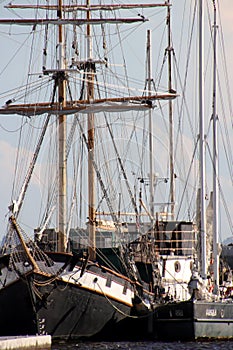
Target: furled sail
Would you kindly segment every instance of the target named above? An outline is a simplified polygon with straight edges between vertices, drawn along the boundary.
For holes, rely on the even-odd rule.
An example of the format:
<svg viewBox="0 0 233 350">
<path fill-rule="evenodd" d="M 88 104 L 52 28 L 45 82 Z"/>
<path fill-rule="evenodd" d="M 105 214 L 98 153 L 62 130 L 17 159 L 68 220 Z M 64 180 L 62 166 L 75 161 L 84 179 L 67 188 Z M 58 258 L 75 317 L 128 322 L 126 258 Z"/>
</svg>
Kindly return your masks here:
<svg viewBox="0 0 233 350">
<path fill-rule="evenodd" d="M 56 114 L 66 114 L 83 113 L 114 112 L 120 112 L 132 110 L 142 110 L 153 107 L 153 101 L 158 100 L 165 100 L 174 99 L 178 95 L 174 93 L 161 94 L 157 93 L 158 94 L 147 96 L 138 96 L 118 98 L 100 99 L 95 100 L 88 103 L 88 100 L 71 101 L 67 101 L 66 106 L 62 106 L 58 103 L 42 103 L 20 104 L 12 104 L 8 103 L 0 109 L 0 114 L 13 114 L 24 115 L 29 117 L 35 115 L 40 115 L 45 113 Z"/>
</svg>

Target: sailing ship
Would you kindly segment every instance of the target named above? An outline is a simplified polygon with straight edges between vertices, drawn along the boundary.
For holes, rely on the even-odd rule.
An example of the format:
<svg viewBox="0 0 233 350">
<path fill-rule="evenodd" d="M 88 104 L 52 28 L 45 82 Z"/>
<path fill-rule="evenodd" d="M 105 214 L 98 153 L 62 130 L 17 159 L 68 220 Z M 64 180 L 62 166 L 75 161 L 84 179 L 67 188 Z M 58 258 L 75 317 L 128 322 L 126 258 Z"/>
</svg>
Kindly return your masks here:
<svg viewBox="0 0 233 350">
<path fill-rule="evenodd" d="M 217 96 L 217 57 L 216 50 L 217 28 L 217 1 L 213 1 L 214 17 L 213 33 L 212 37 L 213 53 L 213 93 L 212 110 L 213 136 L 213 153 L 212 157 L 213 177 L 213 192 L 210 198 L 210 210 L 211 208 L 210 222 L 212 226 L 212 238 L 207 236 L 208 230 L 208 217 L 205 203 L 206 199 L 205 195 L 206 191 L 205 184 L 206 183 L 205 145 L 203 98 L 203 67 L 202 63 L 203 33 L 203 1 L 199 0 L 199 101 L 199 108 L 200 170 L 200 231 L 201 235 L 200 250 L 201 254 L 199 255 L 198 264 L 194 270 L 189 285 L 192 296 L 190 300 L 167 303 L 158 307 L 155 312 L 155 325 L 157 334 L 160 339 L 179 340 L 212 339 L 229 339 L 233 337 L 233 310 L 232 287 L 232 272 L 229 265 L 220 260 L 219 233 L 219 171 L 218 156 L 219 152 L 218 141 L 218 119 L 216 106 Z"/>
<path fill-rule="evenodd" d="M 113 183 L 107 186 L 98 167 L 96 159 L 96 131 L 102 128 L 109 133 L 113 141 L 111 125 L 106 116 L 109 112 L 119 118 L 120 113 L 127 115 L 128 111 L 140 112 L 151 111 L 155 102 L 170 100 L 177 96 L 174 91 L 160 93 L 149 88 L 143 89 L 137 95 L 137 89 L 131 89 L 121 76 L 116 75 L 111 55 L 115 45 L 107 47 L 107 37 L 119 35 L 117 58 L 121 50 L 121 39 L 118 25 L 143 24 L 147 22 L 144 11 L 159 7 L 170 7 L 169 3 L 102 4 L 88 0 L 82 4 L 57 2 L 57 4 L 46 2 L 34 5 L 14 4 L 10 3 L 5 7 L 12 11 L 25 10 L 29 17 L 34 10 L 37 16 L 24 18 L 20 15 L 10 19 L 4 18 L 0 20 L 0 26 L 11 26 L 10 35 L 14 35 L 14 26 L 25 26 L 30 28 L 29 34 L 32 38 L 32 44 L 42 42 L 42 60 L 38 60 L 37 51 L 30 49 L 29 71 L 27 75 L 27 84 L 6 94 L 7 98 L 0 109 L 0 114 L 8 116 L 17 115 L 21 116 L 20 141 L 32 141 L 34 136 L 32 131 L 39 130 L 33 150 L 17 160 L 16 165 L 20 169 L 26 157 L 28 166 L 25 175 L 14 179 L 15 191 L 9 209 L 9 227 L 1 250 L 0 265 L 0 313 L 5 316 L 0 318 L 0 336 L 11 336 L 33 334 L 50 334 L 55 339 L 88 339 L 99 336 L 103 339 L 115 337 L 129 336 L 129 329 L 123 325 L 129 320 L 149 319 L 154 299 L 153 287 L 141 279 L 135 263 L 126 241 L 130 241 L 115 202 L 109 197 Z M 46 209 L 40 224 L 34 231 L 34 238 L 26 234 L 27 228 L 23 228 L 22 212 L 26 211 L 28 219 L 36 217 L 40 210 L 36 198 L 27 208 L 24 203 L 29 191 L 38 160 L 45 155 L 51 157 L 53 163 L 48 171 L 41 163 L 42 169 L 38 176 L 42 185 L 48 189 Z M 87 229 L 83 231 L 88 242 L 77 249 L 72 249 L 75 242 L 71 238 L 71 217 L 75 204 L 79 204 L 79 212 L 84 211 L 81 196 L 88 198 L 86 207 Z M 97 230 L 103 238 L 102 227 L 107 227 L 111 234 L 110 239 L 116 238 L 116 249 L 110 244 L 110 254 L 96 248 Z M 67 189 L 70 178 L 66 175 L 70 165 L 68 162 L 74 140 L 82 145 L 78 158 L 73 155 L 74 164 L 73 169 L 75 181 L 70 194 Z M 134 211 L 136 228 L 138 225 L 138 210 L 121 159 L 117 154 L 118 166 L 124 177 L 125 185 L 121 191 L 127 193 Z M 111 222 L 99 219 L 97 214 L 103 202 L 108 210 Z M 126 18 L 114 14 L 123 10 L 136 12 L 141 10 L 142 14 Z M 116 180 L 108 174 L 109 164 L 101 164 L 107 180 Z M 86 187 L 86 193 L 81 192 L 78 199 L 77 194 L 80 189 L 81 177 Z M 57 226 L 49 227 L 54 221 L 55 208 L 57 208 Z M 56 139 L 54 149 L 49 148 L 54 132 Z M 67 201 L 68 195 L 72 198 L 68 218 Z M 86 169 L 81 156 L 85 152 L 87 164 Z M 23 132 L 28 128 L 32 130 L 24 139 Z M 116 30 L 107 32 L 106 28 L 114 25 Z M 97 208 L 95 198 L 97 194 L 101 196 Z M 139 228 L 133 234 L 134 238 L 140 236 Z M 25 151 L 25 146 L 19 145 L 18 150 Z M 75 139 L 77 128 L 81 136 Z M 82 47 L 80 38 L 85 39 L 85 43 Z M 37 194 L 41 199 L 46 200 L 41 193 Z M 120 146 L 115 143 L 113 148 L 117 150 Z M 109 255 L 115 255 L 109 263 Z M 111 80 L 111 76 L 115 77 L 115 84 Z M 83 175 L 83 169 L 87 170 L 87 175 Z M 43 95 L 46 100 L 38 101 Z M 71 43 L 68 38 L 72 31 Z M 40 39 L 44 31 L 44 40 Z M 35 66 L 40 62 L 40 69 Z"/>
<path fill-rule="evenodd" d="M 35 131 L 39 131 L 32 153 L 26 152 L 28 157 L 26 175 L 22 178 L 21 159 L 16 161 L 21 177 L 14 180 L 15 190 L 9 210 L 10 223 L 0 259 L 0 312 L 5 316 L 0 321 L 1 335 L 34 334 L 51 334 L 54 338 L 79 339 L 102 338 L 138 338 L 179 336 L 179 330 L 188 337 L 196 337 L 193 332 L 194 309 L 205 310 L 211 322 L 220 311 L 223 321 L 230 320 L 231 303 L 211 302 L 204 300 L 194 302 L 190 281 L 200 257 L 197 253 L 198 229 L 188 203 L 184 211 L 188 212 L 188 219 L 182 214 L 175 216 L 175 180 L 178 172 L 181 180 L 183 168 L 174 169 L 173 120 L 172 102 L 177 96 L 171 81 L 172 40 L 170 30 L 170 0 L 163 3 L 106 3 L 86 0 L 83 4 L 65 3 L 51 4 L 47 2 L 35 5 L 8 4 L 8 10 L 26 10 L 30 18 L 19 17 L 0 20 L 0 25 L 10 25 L 10 37 L 14 34 L 14 26 L 29 26 L 33 44 L 37 42 L 37 34 L 41 45 L 42 61 L 38 59 L 38 51 L 31 50 L 27 85 L 8 93 L 0 112 L 4 116 L 19 115 L 22 121 L 20 125 L 20 139 L 27 142 L 33 138 Z M 156 9 L 166 9 L 166 25 L 168 29 L 168 39 L 165 54 L 168 61 L 169 82 L 163 94 L 155 86 L 152 73 L 150 32 L 148 28 L 142 44 L 146 44 L 146 85 L 139 88 L 134 77 L 134 88 L 130 87 L 122 47 L 125 40 L 131 32 L 119 30 L 133 24 L 134 30 L 147 24 L 147 12 L 151 17 Z M 169 106 L 169 127 L 168 148 L 169 164 L 167 168 L 164 151 L 153 149 L 153 116 L 154 110 L 164 102 Z M 24 227 L 23 211 L 28 220 L 41 210 L 36 199 L 41 197 L 46 206 L 32 239 L 26 235 L 29 226 Z M 47 191 L 46 198 L 40 193 L 34 194 L 33 204 L 26 206 L 26 200 L 36 177 Z M 169 182 L 168 201 L 157 203 L 156 191 Z M 169 173 L 161 177 L 155 171 L 154 157 L 158 154 L 161 159 L 157 162 L 162 170 L 169 168 Z M 182 179 L 185 184 L 179 205 L 185 207 L 184 200 L 188 182 Z M 45 170 L 42 155 L 51 159 L 50 168 Z M 67 175 L 68 169 L 73 172 L 74 181 L 71 190 L 66 190 L 72 181 Z M 177 140 L 175 146 L 179 159 L 183 151 Z M 150 159 L 145 159 L 145 145 L 148 141 Z M 142 146 L 138 164 L 135 157 L 140 142 Z M 32 131 L 23 139 L 23 131 L 28 131 L 27 126 Z M 137 38 L 137 51 L 143 51 Z M 116 48 L 116 59 L 124 63 L 115 62 L 113 54 Z M 31 13 L 35 9 L 36 17 L 31 20 Z M 72 222 L 75 216 L 79 218 L 78 224 Z M 115 41 L 111 44 L 107 44 L 108 37 Z M 41 41 L 41 27 L 45 36 Z M 136 128 L 135 120 L 142 123 Z M 156 204 L 163 208 L 155 211 Z M 187 331 L 183 332 L 188 318 Z M 70 165 L 70 157 L 74 161 L 74 165 Z M 66 199 L 71 199 L 69 208 Z M 170 323 L 175 332 L 170 332 Z M 36 168 L 39 160 L 41 169 Z M 122 12 L 131 16 L 123 17 Z M 190 173 L 186 167 L 185 175 Z M 23 152 L 27 146 L 21 146 Z"/>
</svg>

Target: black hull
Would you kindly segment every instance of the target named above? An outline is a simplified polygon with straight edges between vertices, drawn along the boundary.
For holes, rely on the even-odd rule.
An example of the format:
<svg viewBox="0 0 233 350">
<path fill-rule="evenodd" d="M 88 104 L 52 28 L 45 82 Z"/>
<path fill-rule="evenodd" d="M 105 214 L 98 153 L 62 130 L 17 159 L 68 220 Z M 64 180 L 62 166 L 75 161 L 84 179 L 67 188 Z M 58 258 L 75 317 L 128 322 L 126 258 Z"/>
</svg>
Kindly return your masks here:
<svg viewBox="0 0 233 350">
<path fill-rule="evenodd" d="M 92 279 L 92 283 L 97 280 L 101 283 L 106 283 L 111 280 L 111 284 L 105 288 L 102 293 L 95 285 L 92 289 L 79 282 L 74 281 L 70 282 L 61 278 L 55 278 L 52 280 L 45 276 L 31 272 L 19 278 L 14 278 L 5 286 L 0 288 L 0 336 L 9 336 L 41 334 L 49 334 L 55 339 L 90 339 L 101 334 L 101 339 L 108 339 L 122 337 L 124 328 L 120 326 L 126 318 L 127 320 L 132 310 L 132 298 L 124 299 L 125 293 L 133 293 L 132 288 L 125 277 L 107 272 L 93 264 L 86 273 Z M 115 292 L 116 286 L 121 292 Z M 108 287 L 108 294 L 105 292 Z M 70 273 L 70 276 L 75 275 Z"/>
<path fill-rule="evenodd" d="M 154 319 L 155 334 L 157 339 L 164 340 L 185 340 L 212 339 L 229 339 L 233 338 L 233 304 L 232 300 L 223 302 L 194 301 L 193 300 L 181 302 L 164 304 L 157 307 L 155 312 Z"/>
<path fill-rule="evenodd" d="M 53 339 L 86 339 L 100 336 L 104 339 L 110 338 L 121 334 L 115 334 L 119 323 L 130 314 L 131 307 L 116 301 L 107 299 L 102 293 L 102 295 L 74 286 L 58 283 L 54 288 L 44 304 L 44 305 L 39 308 L 38 314 L 42 328 L 41 332 L 45 332 L 52 335 Z"/>
</svg>

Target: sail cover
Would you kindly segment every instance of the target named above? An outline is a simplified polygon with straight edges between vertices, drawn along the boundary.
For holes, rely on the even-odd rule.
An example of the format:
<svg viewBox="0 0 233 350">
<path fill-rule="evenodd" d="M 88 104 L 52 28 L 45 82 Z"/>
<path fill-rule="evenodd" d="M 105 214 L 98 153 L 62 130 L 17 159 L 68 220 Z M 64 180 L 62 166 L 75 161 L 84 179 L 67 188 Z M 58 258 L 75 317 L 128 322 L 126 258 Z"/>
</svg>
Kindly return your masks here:
<svg viewBox="0 0 233 350">
<path fill-rule="evenodd" d="M 57 103 L 51 105 L 50 103 L 26 104 L 19 105 L 13 104 L 7 104 L 0 109 L 0 114 L 16 114 L 30 117 L 31 116 L 44 114 L 46 113 L 59 115 L 60 114 L 69 114 L 82 113 L 86 114 L 90 113 L 109 112 L 114 112 L 137 111 L 144 110 L 149 108 L 153 108 L 153 100 L 167 100 L 175 98 L 178 95 L 174 94 L 160 94 L 148 97 L 138 97 L 115 99 L 116 100 L 107 99 L 99 101 L 97 100 L 92 103 L 87 103 L 82 101 L 78 101 L 68 102 L 65 107 Z"/>
</svg>

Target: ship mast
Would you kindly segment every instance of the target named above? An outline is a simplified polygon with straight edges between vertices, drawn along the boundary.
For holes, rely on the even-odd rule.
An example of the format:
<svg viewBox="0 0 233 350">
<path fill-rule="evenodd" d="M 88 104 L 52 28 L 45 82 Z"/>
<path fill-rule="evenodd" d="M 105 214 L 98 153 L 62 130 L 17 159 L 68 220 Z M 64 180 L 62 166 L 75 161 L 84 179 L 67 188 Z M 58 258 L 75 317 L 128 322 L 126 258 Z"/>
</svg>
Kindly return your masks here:
<svg viewBox="0 0 233 350">
<path fill-rule="evenodd" d="M 150 168 L 149 177 L 150 197 L 150 216 L 153 221 L 154 217 L 154 165 L 153 158 L 154 154 L 153 135 L 153 127 L 152 112 L 150 108 L 149 113 L 149 156 L 150 154 L 149 160 L 149 164 Z M 147 66 L 148 72 L 148 94 L 150 97 L 151 93 L 151 84 L 152 80 L 151 73 L 151 32 L 149 29 L 147 32 L 147 62 L 148 68 Z"/>
<path fill-rule="evenodd" d="M 170 194 L 171 210 L 172 218 L 174 219 L 175 204 L 174 173 L 174 155 L 173 134 L 173 116 L 172 101 L 169 101 L 169 152 L 170 174 Z M 172 83 L 171 62 L 171 54 L 173 50 L 172 46 L 171 37 L 171 15 L 170 6 L 167 7 L 167 22 L 168 44 L 167 50 L 168 56 L 168 91 L 171 92 L 172 90 Z M 167 2 L 168 6 L 170 3 L 170 0 L 168 0 Z"/>
<path fill-rule="evenodd" d="M 88 129 L 88 205 L 89 223 L 88 227 L 89 231 L 89 258 L 94 261 L 96 257 L 96 243 L 95 208 L 95 171 L 93 162 L 94 158 L 94 139 L 95 135 L 94 126 L 94 113 L 88 113 L 88 119 L 87 123 Z M 88 70 L 87 79 L 87 99 L 89 103 L 94 99 L 94 76 L 93 71 L 94 67 L 92 61 L 92 46 L 91 27 L 88 22 L 86 36 L 87 34 L 87 72 Z M 91 12 L 89 9 L 87 12 L 87 19 L 90 20 L 91 18 Z M 86 0 L 86 6 L 89 7 L 90 5 L 90 0 Z"/>
<path fill-rule="evenodd" d="M 200 229 L 201 239 L 201 273 L 203 278 L 206 279 L 207 273 L 206 250 L 206 209 L 205 178 L 205 145 L 204 122 L 204 109 L 203 96 L 204 92 L 203 88 L 204 86 L 203 71 L 203 0 L 199 0 L 199 87 L 198 85 L 199 91 L 199 131 L 200 153 L 200 188 L 201 196 L 200 194 L 201 208 L 201 225 Z"/>
<path fill-rule="evenodd" d="M 213 42 L 213 102 L 212 111 L 213 133 L 213 244 L 214 266 L 214 277 L 215 293 L 217 293 L 219 288 L 219 254 L 218 250 L 219 240 L 219 224 L 218 220 L 219 204 L 219 200 L 218 177 L 219 172 L 218 163 L 218 135 L 217 128 L 218 118 L 216 110 L 216 80 L 217 76 L 216 75 L 217 65 L 216 38 L 217 34 L 216 11 L 216 5 L 214 0 L 213 3 L 214 9 Z"/>
<path fill-rule="evenodd" d="M 64 252 L 66 249 L 66 223 L 67 209 L 66 204 L 67 190 L 67 175 L 66 152 L 66 114 L 62 114 L 58 116 L 59 138 L 58 142 L 59 152 L 59 189 L 58 212 L 58 251 Z M 63 26 L 60 24 L 58 27 L 58 60 L 59 58 L 58 67 L 57 77 L 58 85 L 58 100 L 61 110 L 66 106 L 66 83 L 64 70 L 65 68 L 65 54 L 64 45 L 63 30 Z M 58 7 L 57 16 L 61 21 L 62 17 L 62 0 L 58 0 Z"/>
</svg>

